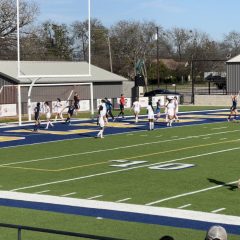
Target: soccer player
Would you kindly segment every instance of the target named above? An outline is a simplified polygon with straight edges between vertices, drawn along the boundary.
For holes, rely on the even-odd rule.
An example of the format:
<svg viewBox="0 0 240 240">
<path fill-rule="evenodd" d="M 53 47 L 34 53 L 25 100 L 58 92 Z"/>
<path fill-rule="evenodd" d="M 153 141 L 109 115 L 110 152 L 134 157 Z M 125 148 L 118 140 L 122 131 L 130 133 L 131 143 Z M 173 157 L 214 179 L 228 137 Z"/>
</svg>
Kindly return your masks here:
<svg viewBox="0 0 240 240">
<path fill-rule="evenodd" d="M 74 106 L 76 111 L 80 109 L 80 98 L 78 94 L 77 93 L 76 91 L 74 94 L 74 100 L 73 98 L 74 102 Z M 76 113 L 77 115 L 77 112 Z"/>
<path fill-rule="evenodd" d="M 71 124 L 71 118 L 73 115 L 75 109 L 75 105 L 73 104 L 71 104 L 64 109 L 66 109 L 67 107 L 68 111 L 67 114 L 68 112 L 68 116 L 66 120 L 65 121 L 66 125 L 68 123 L 70 126 Z M 62 112 L 64 110 L 63 108 Z"/>
<path fill-rule="evenodd" d="M 157 122 L 160 117 L 161 113 L 160 114 L 161 108 L 161 100 L 159 99 L 156 104 L 156 112 L 155 110 L 156 116 L 156 120 Z"/>
<path fill-rule="evenodd" d="M 121 114 L 123 119 L 124 117 L 124 108 L 126 101 L 124 95 L 125 94 L 121 94 L 120 101 L 119 102 L 120 110 L 120 114 L 119 112 L 118 116 L 118 118 Z"/>
<path fill-rule="evenodd" d="M 150 100 L 147 107 L 147 111 L 149 123 L 149 130 L 154 130 L 154 109 L 152 105 L 152 103 Z"/>
<path fill-rule="evenodd" d="M 135 117 L 135 123 L 138 123 L 138 118 L 140 111 L 141 107 L 139 102 L 137 97 L 136 100 L 133 102 L 132 107 Z"/>
<path fill-rule="evenodd" d="M 62 104 L 60 98 L 57 98 L 57 101 L 55 105 L 54 106 L 55 121 L 56 122 L 58 117 L 62 120 L 63 120 L 62 111 Z"/>
<path fill-rule="evenodd" d="M 97 135 L 96 137 L 99 138 L 104 138 L 103 134 L 106 120 L 106 115 L 102 105 L 99 106 L 98 115 L 98 125 L 100 126 L 100 130 Z"/>
<path fill-rule="evenodd" d="M 175 113 L 175 109 L 176 107 L 174 99 L 169 99 L 169 101 L 166 106 L 166 110 L 168 118 L 167 121 L 167 126 L 172 126 L 172 123 L 174 119 Z"/>
<path fill-rule="evenodd" d="M 232 95 L 231 97 L 232 101 L 232 105 L 230 109 L 230 113 L 227 120 L 230 121 L 232 115 L 234 115 L 234 119 L 235 121 L 238 113 L 237 108 L 237 103 L 240 91 L 239 91 L 238 95 Z"/>
<path fill-rule="evenodd" d="M 39 101 L 34 109 L 34 115 L 35 123 L 33 131 L 36 132 L 38 132 L 38 130 L 40 127 L 40 108 L 41 110 L 40 106 L 40 102 Z"/>
<path fill-rule="evenodd" d="M 48 102 L 45 102 L 44 104 L 45 108 L 45 112 L 47 121 L 47 125 L 46 125 L 45 129 L 48 129 L 49 125 L 52 127 L 54 126 L 51 121 L 50 119 L 51 117 L 51 112 L 50 107 Z"/>
<path fill-rule="evenodd" d="M 178 100 L 176 95 L 174 98 L 175 110 L 174 121 L 177 120 L 175 121 L 179 122 L 179 119 L 177 113 L 178 115 L 179 105 Z"/>
<path fill-rule="evenodd" d="M 109 115 L 110 116 L 114 122 L 114 117 L 112 113 L 112 108 L 113 106 L 109 99 L 106 97 L 105 97 L 104 101 L 105 99 L 105 103 L 107 111 L 107 119 Z"/>
</svg>

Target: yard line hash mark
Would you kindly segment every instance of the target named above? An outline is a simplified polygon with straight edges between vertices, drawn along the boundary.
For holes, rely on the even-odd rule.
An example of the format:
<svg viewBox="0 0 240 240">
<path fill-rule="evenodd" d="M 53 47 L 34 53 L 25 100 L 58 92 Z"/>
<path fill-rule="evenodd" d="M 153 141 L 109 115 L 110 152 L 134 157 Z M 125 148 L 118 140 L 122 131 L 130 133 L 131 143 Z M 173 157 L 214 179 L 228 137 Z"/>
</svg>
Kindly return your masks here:
<svg viewBox="0 0 240 240">
<path fill-rule="evenodd" d="M 45 193 L 51 191 L 49 190 L 44 190 L 42 191 L 36 192 L 33 194 L 40 194 Z"/>
<path fill-rule="evenodd" d="M 98 198 L 103 197 L 103 195 L 99 195 L 95 196 L 87 198 L 89 200 L 90 200 Z"/>
<path fill-rule="evenodd" d="M 178 209 L 183 209 L 188 207 L 192 205 L 193 204 L 188 204 L 178 207 Z"/>
<path fill-rule="evenodd" d="M 226 210 L 226 208 L 221 208 L 219 209 L 217 209 L 210 212 L 212 213 L 216 213 Z"/>
<path fill-rule="evenodd" d="M 124 202 L 132 199 L 130 198 L 127 198 L 123 199 L 116 201 L 118 203 Z"/>
<path fill-rule="evenodd" d="M 75 192 L 71 192 L 73 193 L 69 193 L 61 195 L 61 197 L 64 197 L 74 195 L 77 193 Z"/>
<path fill-rule="evenodd" d="M 188 159 L 196 158 L 200 157 L 205 156 L 222 153 L 231 151 L 240 150 L 240 147 L 236 147 L 238 148 L 234 148 L 217 151 L 205 153 L 203 154 L 194 155 L 186 157 L 170 160 L 168 161 L 155 163 L 132 167 L 127 169 L 123 169 L 111 171 L 104 172 L 90 175 L 82 176 L 74 178 L 67 179 L 56 181 L 38 184 L 29 186 L 21 187 L 10 190 L 8 191 L 17 191 L 21 190 L 34 188 L 44 186 L 52 185 L 69 182 L 74 181 L 91 178 L 95 177 L 100 176 L 122 172 L 128 171 L 140 168 L 148 167 L 152 166 L 157 165 L 160 163 L 168 163 L 180 161 Z"/>
</svg>

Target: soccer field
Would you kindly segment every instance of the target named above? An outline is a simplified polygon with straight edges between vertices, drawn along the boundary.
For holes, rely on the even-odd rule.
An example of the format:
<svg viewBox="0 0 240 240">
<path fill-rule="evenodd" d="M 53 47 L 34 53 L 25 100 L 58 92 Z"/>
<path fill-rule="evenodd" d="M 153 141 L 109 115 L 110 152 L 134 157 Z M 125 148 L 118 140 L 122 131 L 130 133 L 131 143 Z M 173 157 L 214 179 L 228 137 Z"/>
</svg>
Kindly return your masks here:
<svg viewBox="0 0 240 240">
<path fill-rule="evenodd" d="M 139 124 L 139 130 L 135 125 L 130 132 L 130 126 L 124 128 L 128 131 L 117 131 L 108 135 L 103 139 L 95 139 L 91 137 L 69 139 L 58 141 L 51 138 L 52 134 L 39 133 L 33 137 L 43 142 L 43 136 L 52 141 L 39 144 L 15 146 L 5 146 L 0 149 L 0 175 L 2 191 L 10 191 L 16 194 L 20 193 L 33 194 L 38 194 L 39 199 L 49 196 L 57 196 L 66 201 L 70 198 L 87 200 L 91 204 L 114 203 L 124 207 L 130 205 L 138 208 L 149 209 L 146 207 L 164 208 L 188 215 L 202 212 L 206 214 L 206 222 L 211 222 L 207 217 L 214 215 L 221 222 L 229 216 L 240 216 L 239 202 L 240 192 L 237 187 L 237 182 L 240 177 L 239 168 L 240 140 L 239 136 L 240 130 L 238 123 L 231 123 L 224 121 L 211 121 L 195 124 L 199 117 L 199 113 L 190 113 L 187 117 L 192 119 L 194 124 L 175 124 L 176 127 L 168 128 L 162 125 L 153 131 L 145 131 L 146 121 L 142 118 Z M 191 225 L 186 226 L 173 222 L 162 224 L 140 221 L 134 222 L 126 217 L 125 221 L 112 217 L 82 216 L 78 214 L 58 212 L 19 207 L 15 208 L 7 203 L 1 205 L 1 222 L 49 228 L 128 239 L 158 239 L 165 234 L 173 235 L 177 239 L 204 239 L 206 228 Z M 62 239 L 58 236 L 35 234 L 29 232 L 24 234 L 25 239 Z M 5 240 L 12 239 L 17 234 L 12 230 L 0 229 L 0 234 Z M 240 230 L 233 230 L 229 221 L 229 239 L 239 239 Z M 26 129 L 8 132 L 16 134 L 29 134 Z M 215 113 L 216 116 L 224 113 Z M 210 119 L 204 116 L 200 118 Z M 240 225 L 237 221 L 235 225 Z"/>
</svg>

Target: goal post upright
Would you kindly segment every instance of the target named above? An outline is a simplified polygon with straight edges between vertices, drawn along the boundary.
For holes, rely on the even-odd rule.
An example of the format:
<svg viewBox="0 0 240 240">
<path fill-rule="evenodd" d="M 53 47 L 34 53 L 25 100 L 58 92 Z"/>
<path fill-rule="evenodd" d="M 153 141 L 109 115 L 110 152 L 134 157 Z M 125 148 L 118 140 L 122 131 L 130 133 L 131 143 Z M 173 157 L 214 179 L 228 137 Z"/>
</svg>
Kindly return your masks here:
<svg viewBox="0 0 240 240">
<path fill-rule="evenodd" d="M 90 77 L 92 76 L 91 65 L 91 0 L 86 0 L 87 2 L 88 7 L 87 11 L 88 21 L 88 56 L 88 69 L 85 73 L 73 74 L 29 74 L 23 73 L 25 72 L 21 70 L 21 54 L 20 47 L 21 49 L 20 42 L 20 28 L 19 24 L 20 20 L 20 12 L 19 2 L 22 0 L 16 0 L 17 10 L 17 74 L 18 78 L 22 79 L 41 78 L 61 78 L 70 77 L 74 78 L 81 77 Z"/>
</svg>

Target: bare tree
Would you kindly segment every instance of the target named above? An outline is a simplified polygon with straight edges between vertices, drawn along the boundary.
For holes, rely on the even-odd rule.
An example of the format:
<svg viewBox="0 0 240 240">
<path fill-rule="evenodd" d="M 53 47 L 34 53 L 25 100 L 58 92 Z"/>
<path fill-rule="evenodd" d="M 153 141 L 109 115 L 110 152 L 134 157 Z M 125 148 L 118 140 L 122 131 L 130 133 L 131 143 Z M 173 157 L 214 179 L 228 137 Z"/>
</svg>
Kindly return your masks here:
<svg viewBox="0 0 240 240">
<path fill-rule="evenodd" d="M 232 54 L 231 55 L 231 56 L 235 56 L 239 54 L 240 54 L 240 32 L 232 31 L 231 32 L 226 35 L 225 34 L 224 41 L 225 42 L 223 42 L 225 46 L 228 50 L 228 53 Z"/>
<path fill-rule="evenodd" d="M 0 43 L 1 57 L 3 58 L 12 59 L 16 58 L 16 41 L 17 21 L 17 17 L 16 0 L 0 0 L 0 29 L 1 45 Z M 29 25 L 35 20 L 39 13 L 38 6 L 34 2 L 22 0 L 19 4 L 19 27 L 24 33 L 24 28 Z"/>
</svg>

